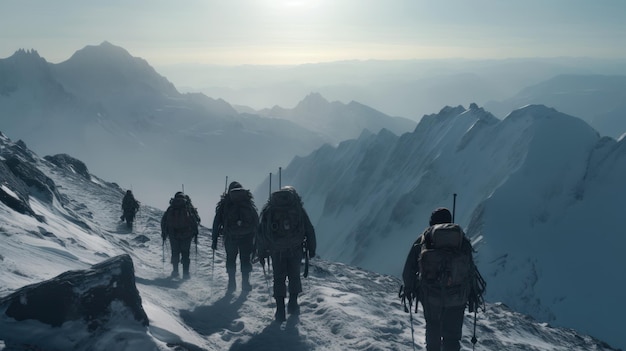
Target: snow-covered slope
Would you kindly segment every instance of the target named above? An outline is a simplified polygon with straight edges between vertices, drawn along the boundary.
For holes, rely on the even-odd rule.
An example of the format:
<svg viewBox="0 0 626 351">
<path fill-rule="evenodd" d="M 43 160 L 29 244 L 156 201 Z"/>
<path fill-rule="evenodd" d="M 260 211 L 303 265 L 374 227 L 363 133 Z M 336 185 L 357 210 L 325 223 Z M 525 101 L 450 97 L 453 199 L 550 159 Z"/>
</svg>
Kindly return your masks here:
<svg viewBox="0 0 626 351">
<path fill-rule="evenodd" d="M 7 350 L 151 350 L 400 350 L 411 349 L 411 319 L 401 308 L 397 295 L 400 283 L 396 278 L 325 260 L 313 259 L 309 278 L 304 280 L 301 315 L 291 317 L 282 326 L 272 323 L 273 307 L 268 287 L 261 268 L 256 265 L 251 278 L 255 288 L 248 294 L 225 294 L 226 277 L 221 246 L 212 261 L 208 229 L 202 227 L 197 253 L 192 260 L 192 279 L 184 281 L 168 279 L 167 253 L 163 254 L 159 230 L 161 211 L 147 206 L 142 206 L 132 232 L 119 222 L 122 189 L 91 174 L 79 171 L 81 163 L 62 156 L 65 161 L 54 164 L 35 155 L 22 144 L 0 136 L 0 164 L 12 163 L 1 174 L 0 231 L 0 297 L 26 285 L 48 279 L 68 270 L 83 269 L 106 258 L 126 253 L 133 258 L 137 285 L 149 323 L 148 327 L 123 324 L 111 329 L 103 336 L 86 333 L 86 327 L 76 323 L 53 328 L 31 320 L 17 321 L 0 312 L 0 349 Z M 504 304 L 487 304 L 487 313 L 479 315 L 477 328 L 478 346 L 483 350 L 614 350 L 604 343 L 572 330 L 555 328 L 513 311 Z M 413 315 L 413 330 L 418 349 L 423 349 L 424 327 L 422 315 Z M 464 328 L 463 350 L 471 350 L 472 316 L 467 315 Z M 7 204 L 19 202 L 32 209 L 33 213 L 20 213 Z M 45 182 L 25 187 L 24 179 L 35 174 Z M 20 160 L 22 167 L 15 168 L 14 159 Z"/>
<path fill-rule="evenodd" d="M 585 122 L 541 105 L 528 106 L 513 112 L 502 121 L 472 103 L 469 109 L 445 107 L 439 114 L 425 116 L 413 132 L 396 137 L 384 131 L 378 134 L 363 134 L 359 139 L 342 143 L 336 148 L 324 147 L 304 158 L 295 159 L 282 173 L 283 183 L 294 185 L 301 193 L 318 231 L 318 252 L 323 258 L 360 266 L 377 272 L 399 276 L 411 243 L 427 225 L 431 210 L 440 206 L 453 207 L 453 194 L 457 194 L 455 219 L 476 242 L 478 264 L 489 284 L 488 296 L 491 301 L 500 301 L 541 320 L 583 330 L 624 347 L 622 290 L 626 287 L 626 277 L 622 271 L 626 264 L 626 256 L 619 252 L 626 244 L 626 237 L 615 225 L 624 212 L 626 168 L 626 141 L 603 138 Z"/>
</svg>

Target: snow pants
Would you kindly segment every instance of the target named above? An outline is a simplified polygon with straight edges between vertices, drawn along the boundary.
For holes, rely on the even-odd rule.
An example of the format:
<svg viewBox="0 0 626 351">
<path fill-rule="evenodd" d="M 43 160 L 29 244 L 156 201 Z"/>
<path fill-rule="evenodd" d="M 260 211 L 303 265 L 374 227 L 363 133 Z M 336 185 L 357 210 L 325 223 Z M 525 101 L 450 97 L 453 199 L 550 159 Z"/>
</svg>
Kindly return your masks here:
<svg viewBox="0 0 626 351">
<path fill-rule="evenodd" d="M 226 270 L 229 275 L 234 275 L 236 271 L 236 264 L 237 254 L 240 258 L 240 268 L 243 275 L 248 274 L 252 271 L 251 259 L 254 247 L 253 241 L 255 236 L 250 235 L 239 238 L 232 238 L 226 237 L 224 242 L 226 253 Z"/>
<path fill-rule="evenodd" d="M 286 280 L 288 279 L 289 283 L 289 296 L 297 296 L 302 290 L 300 274 L 301 270 L 301 263 L 303 255 L 302 250 L 302 246 L 300 245 L 294 248 L 272 253 L 273 281 L 274 298 L 284 298 L 287 294 Z"/>
<path fill-rule="evenodd" d="M 462 330 L 465 306 L 451 307 L 445 307 L 428 304 L 423 304 L 424 316 L 426 323 L 426 351 L 460 351 L 460 340 L 462 336 Z"/>
<path fill-rule="evenodd" d="M 171 263 L 177 271 L 179 262 L 183 264 L 183 271 L 188 272 L 190 263 L 190 253 L 191 243 L 194 237 L 182 238 L 176 238 L 170 236 L 171 256 Z"/>
</svg>

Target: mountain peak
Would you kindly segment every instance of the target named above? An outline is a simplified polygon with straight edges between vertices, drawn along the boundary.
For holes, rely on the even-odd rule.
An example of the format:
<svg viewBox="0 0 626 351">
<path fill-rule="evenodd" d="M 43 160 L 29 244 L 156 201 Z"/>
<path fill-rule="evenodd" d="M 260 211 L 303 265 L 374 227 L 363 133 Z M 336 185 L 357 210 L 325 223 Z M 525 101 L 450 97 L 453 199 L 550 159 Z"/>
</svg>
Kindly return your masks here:
<svg viewBox="0 0 626 351">
<path fill-rule="evenodd" d="M 87 46 L 77 51 L 67 60 L 54 66 L 55 72 L 61 84 L 69 91 L 75 95 L 87 98 L 91 100 L 97 100 L 112 91 L 121 92 L 126 91 L 129 97 L 136 92 L 157 92 L 161 95 L 168 96 L 177 96 L 178 92 L 168 80 L 157 73 L 144 59 L 132 56 L 126 49 L 112 44 L 107 40 L 98 45 Z"/>
<path fill-rule="evenodd" d="M 539 114 L 543 115 L 552 114 L 557 114 L 561 112 L 559 112 L 553 108 L 551 108 L 541 104 L 531 104 L 524 106 L 512 112 L 512 114 Z"/>
<path fill-rule="evenodd" d="M 37 51 L 33 49 L 26 50 L 22 48 L 16 51 L 12 56 L 13 57 L 22 59 L 26 58 L 41 59 L 41 57 Z"/>
<path fill-rule="evenodd" d="M 11 56 L 7 60 L 15 63 L 16 61 L 21 66 L 33 67 L 31 65 L 41 66 L 45 66 L 48 62 L 43 58 L 42 58 L 36 50 L 32 49 L 27 50 L 25 49 L 19 49 Z"/>
<path fill-rule="evenodd" d="M 306 109 L 315 108 L 328 105 L 329 101 L 324 98 L 321 94 L 316 92 L 309 93 L 297 106 L 296 108 L 302 108 Z"/>
<path fill-rule="evenodd" d="M 85 60 L 96 61 L 112 61 L 116 62 L 132 60 L 133 58 L 128 51 L 121 47 L 114 45 L 107 41 L 103 41 L 100 45 L 89 45 L 75 52 L 68 61 Z"/>
</svg>

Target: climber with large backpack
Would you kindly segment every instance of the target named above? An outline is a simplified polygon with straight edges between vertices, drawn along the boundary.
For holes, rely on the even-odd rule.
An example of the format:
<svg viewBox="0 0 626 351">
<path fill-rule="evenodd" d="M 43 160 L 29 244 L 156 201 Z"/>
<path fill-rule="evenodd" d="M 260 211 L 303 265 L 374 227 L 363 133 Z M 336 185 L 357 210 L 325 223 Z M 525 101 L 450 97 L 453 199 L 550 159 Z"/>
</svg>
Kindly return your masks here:
<svg viewBox="0 0 626 351">
<path fill-rule="evenodd" d="M 242 291 L 248 291 L 252 289 L 249 278 L 252 267 L 251 261 L 254 250 L 254 241 L 258 229 L 259 219 L 257 210 L 251 192 L 243 187 L 239 182 L 234 181 L 229 184 L 227 192 L 222 195 L 220 200 L 217 204 L 212 229 L 212 249 L 216 251 L 219 237 L 223 235 L 223 241 L 226 253 L 226 270 L 229 278 L 227 288 L 230 293 L 236 289 L 236 259 L 239 254 L 242 279 Z"/>
<path fill-rule="evenodd" d="M 409 303 L 409 311 L 414 302 L 417 310 L 417 303 L 421 301 L 426 323 L 426 351 L 460 351 L 464 311 L 467 305 L 470 312 L 475 312 L 485 302 L 482 298 L 486 285 L 474 263 L 472 246 L 461 227 L 457 224 L 452 223 L 452 216 L 448 208 L 438 208 L 431 213 L 429 226 L 414 243 L 407 257 L 402 275 L 404 284 L 401 298 Z M 475 334 L 471 341 L 475 345 Z"/>
<path fill-rule="evenodd" d="M 190 279 L 190 274 L 189 270 L 190 262 L 190 253 L 191 243 L 194 238 L 197 238 L 200 219 L 188 196 L 181 192 L 177 192 L 171 200 L 170 198 L 170 203 L 161 220 L 161 226 L 163 243 L 169 237 L 171 252 L 171 262 L 173 266 L 171 277 L 175 278 L 179 277 L 179 264 L 182 263 L 184 279 Z"/>
<path fill-rule="evenodd" d="M 271 256 L 273 271 L 273 295 L 276 301 L 275 321 L 280 322 L 286 321 L 285 300 L 288 291 L 289 297 L 287 312 L 293 315 L 299 314 L 298 295 L 302 290 L 300 275 L 302 257 L 306 259 L 316 257 L 316 238 L 313 226 L 303 206 L 302 200 L 293 187 L 286 186 L 272 193 L 268 201 L 261 212 L 261 218 L 256 242 L 257 248 L 257 254 L 262 265 L 266 265 L 264 260 Z M 288 290 L 286 285 L 287 278 L 289 282 Z"/>
<path fill-rule="evenodd" d="M 128 228 L 132 228 L 132 225 L 135 218 L 136 214 L 140 207 L 140 202 L 136 200 L 131 190 L 127 190 L 122 200 L 122 210 L 123 214 L 121 215 L 120 220 L 124 221 L 125 219 Z"/>
</svg>

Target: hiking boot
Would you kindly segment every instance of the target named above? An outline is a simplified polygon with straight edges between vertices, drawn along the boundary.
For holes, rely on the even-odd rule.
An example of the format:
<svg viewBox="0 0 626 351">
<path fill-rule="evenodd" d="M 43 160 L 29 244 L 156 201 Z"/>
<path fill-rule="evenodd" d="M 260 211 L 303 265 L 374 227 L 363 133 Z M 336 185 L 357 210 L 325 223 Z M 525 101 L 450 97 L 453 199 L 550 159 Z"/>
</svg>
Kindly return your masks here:
<svg viewBox="0 0 626 351">
<path fill-rule="evenodd" d="M 227 287 L 227 291 L 233 292 L 236 288 L 236 284 L 235 275 L 233 274 L 229 274 L 229 278 Z"/>
<path fill-rule="evenodd" d="M 186 273 L 184 270 L 183 275 L 183 279 L 190 279 L 190 274 L 187 270 Z"/>
<path fill-rule="evenodd" d="M 290 296 L 287 308 L 287 312 L 290 314 L 297 315 L 299 314 L 300 310 L 297 300 L 297 295 L 295 296 Z"/>
<path fill-rule="evenodd" d="M 175 270 L 172 271 L 170 277 L 174 278 L 178 278 L 179 276 L 179 271 L 175 269 Z"/>
<path fill-rule="evenodd" d="M 275 317 L 275 321 L 281 323 L 286 321 L 285 305 L 284 298 L 276 298 L 277 310 L 276 308 Z"/>
<path fill-rule="evenodd" d="M 243 274 L 242 277 L 242 291 L 251 291 L 252 289 L 252 287 L 249 281 L 249 275 L 247 274 Z"/>
</svg>

